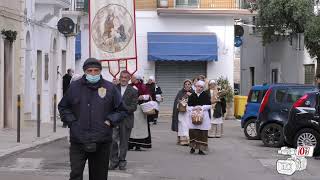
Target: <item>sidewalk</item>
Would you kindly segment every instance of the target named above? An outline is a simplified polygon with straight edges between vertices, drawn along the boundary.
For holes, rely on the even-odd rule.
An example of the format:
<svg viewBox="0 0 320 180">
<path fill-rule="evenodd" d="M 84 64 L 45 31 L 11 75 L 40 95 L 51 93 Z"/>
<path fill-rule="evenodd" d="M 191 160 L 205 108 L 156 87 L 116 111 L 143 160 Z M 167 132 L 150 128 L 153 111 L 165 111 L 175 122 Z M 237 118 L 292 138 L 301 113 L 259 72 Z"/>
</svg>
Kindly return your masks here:
<svg viewBox="0 0 320 180">
<path fill-rule="evenodd" d="M 37 127 L 35 121 L 26 122 L 25 126 L 21 130 L 21 134 L 20 143 L 17 143 L 17 131 L 14 129 L 0 129 L 0 159 L 25 150 L 37 147 L 37 146 L 45 144 L 65 138 L 68 136 L 68 128 L 62 128 L 62 123 L 57 121 L 56 133 L 53 133 L 53 123 L 42 123 L 40 127 L 40 138 L 37 137 Z"/>
</svg>

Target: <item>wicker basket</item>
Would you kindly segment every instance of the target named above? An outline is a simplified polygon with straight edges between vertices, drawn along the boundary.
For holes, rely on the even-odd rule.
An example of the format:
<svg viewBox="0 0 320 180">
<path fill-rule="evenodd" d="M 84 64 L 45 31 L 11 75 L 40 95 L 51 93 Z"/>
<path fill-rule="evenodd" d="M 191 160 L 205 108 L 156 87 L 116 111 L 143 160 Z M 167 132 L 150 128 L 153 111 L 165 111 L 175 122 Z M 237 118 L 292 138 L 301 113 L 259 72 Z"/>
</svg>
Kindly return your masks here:
<svg viewBox="0 0 320 180">
<path fill-rule="evenodd" d="M 201 125 L 203 121 L 203 111 L 201 110 L 195 110 L 197 111 L 193 111 L 191 116 L 192 122 L 192 124 L 197 125 Z"/>
<path fill-rule="evenodd" d="M 156 110 L 158 110 L 159 109 L 158 104 L 158 103 L 154 101 L 151 101 L 144 103 L 140 105 L 141 108 L 144 114 L 148 115 L 152 115 L 156 114 Z"/>
<path fill-rule="evenodd" d="M 187 99 L 183 99 L 179 101 L 177 106 L 179 107 L 177 107 L 179 112 L 186 112 L 187 110 Z"/>
<path fill-rule="evenodd" d="M 144 112 L 144 114 L 149 115 L 155 115 L 156 114 L 156 110 L 154 109 L 153 109 L 150 111 Z"/>
</svg>

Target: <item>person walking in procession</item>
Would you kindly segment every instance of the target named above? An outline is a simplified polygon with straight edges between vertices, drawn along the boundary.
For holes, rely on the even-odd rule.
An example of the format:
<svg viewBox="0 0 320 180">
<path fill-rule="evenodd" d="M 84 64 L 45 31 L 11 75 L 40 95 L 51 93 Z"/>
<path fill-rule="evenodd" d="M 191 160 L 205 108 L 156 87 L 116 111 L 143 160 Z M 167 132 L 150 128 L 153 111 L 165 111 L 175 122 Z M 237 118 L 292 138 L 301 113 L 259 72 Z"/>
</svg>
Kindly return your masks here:
<svg viewBox="0 0 320 180">
<path fill-rule="evenodd" d="M 155 87 L 155 91 L 156 99 L 155 99 L 157 102 L 159 107 L 160 107 L 160 103 L 163 102 L 162 91 L 160 87 L 154 79 Z M 157 124 L 160 110 L 157 110 L 154 118 L 154 123 L 152 124 L 156 125 Z"/>
<path fill-rule="evenodd" d="M 156 89 L 155 78 L 152 76 L 150 76 L 146 84 L 146 86 L 148 89 L 151 96 L 151 100 L 156 101 Z M 149 123 L 151 122 L 156 124 L 155 122 L 156 114 L 154 115 L 147 115 L 147 118 Z M 155 112 L 158 113 L 158 111 Z"/>
<path fill-rule="evenodd" d="M 67 92 L 60 102 L 58 107 L 62 121 L 68 124 L 70 128 L 70 163 L 71 167 L 70 180 L 83 180 L 83 173 L 87 159 L 89 162 L 89 180 L 108 180 L 108 170 L 110 150 L 112 139 L 112 127 L 117 126 L 123 119 L 127 117 L 127 109 L 122 105 L 121 95 L 116 86 L 115 86 L 110 82 L 102 78 L 101 73 L 102 67 L 100 61 L 94 58 L 88 58 L 84 63 L 83 68 L 85 75 L 80 79 L 72 83 L 71 84 Z"/>
<path fill-rule="evenodd" d="M 129 141 L 129 149 L 133 149 L 135 147 L 136 152 L 137 151 L 141 151 L 141 148 L 152 148 L 151 139 L 151 135 L 150 126 L 147 120 L 147 115 L 145 115 L 140 106 L 142 104 L 146 102 L 150 101 L 150 97 L 151 95 L 148 89 L 144 83 L 143 84 L 143 80 L 142 76 L 137 75 L 133 75 L 131 79 L 132 84 L 131 84 L 137 91 L 138 89 L 138 105 L 137 109 L 134 114 L 134 127 L 133 127 Z"/>
<path fill-rule="evenodd" d="M 120 74 L 120 84 L 117 85 L 117 87 L 121 93 L 123 104 L 128 111 L 128 116 L 117 126 L 113 130 L 113 139 L 110 160 L 110 164 L 109 169 L 114 171 L 118 166 L 120 170 L 126 170 L 127 163 L 126 158 L 128 147 L 128 141 L 130 137 L 131 131 L 134 125 L 134 113 L 137 109 L 138 97 L 138 91 L 128 84 L 131 77 L 129 72 L 124 70 Z"/>
<path fill-rule="evenodd" d="M 171 127 L 172 131 L 178 132 L 177 133 L 177 145 L 182 145 L 184 146 L 189 145 L 189 124 L 188 126 L 190 116 L 188 112 L 187 111 L 187 105 L 189 96 L 194 92 L 192 89 L 192 81 L 188 79 L 186 80 L 185 80 L 183 84 L 183 88 L 179 91 L 175 99 L 173 107 L 172 123 Z"/>
<path fill-rule="evenodd" d="M 211 123 L 212 126 L 209 132 L 209 136 L 212 137 L 220 138 L 222 136 L 223 130 L 223 126 L 224 116 L 226 112 L 226 105 L 225 92 L 222 90 L 218 89 L 218 91 L 214 98 L 211 98 L 212 108 Z"/>
<path fill-rule="evenodd" d="M 209 94 L 204 91 L 205 84 L 206 83 L 200 80 L 195 84 L 196 91 L 189 97 L 188 102 L 188 110 L 191 116 L 191 118 L 189 118 L 189 127 L 190 145 L 189 145 L 191 148 L 190 152 L 191 154 L 195 153 L 195 150 L 198 149 L 200 155 L 205 155 L 208 150 L 208 131 L 211 127 L 209 113 L 211 106 L 210 98 Z"/>
</svg>

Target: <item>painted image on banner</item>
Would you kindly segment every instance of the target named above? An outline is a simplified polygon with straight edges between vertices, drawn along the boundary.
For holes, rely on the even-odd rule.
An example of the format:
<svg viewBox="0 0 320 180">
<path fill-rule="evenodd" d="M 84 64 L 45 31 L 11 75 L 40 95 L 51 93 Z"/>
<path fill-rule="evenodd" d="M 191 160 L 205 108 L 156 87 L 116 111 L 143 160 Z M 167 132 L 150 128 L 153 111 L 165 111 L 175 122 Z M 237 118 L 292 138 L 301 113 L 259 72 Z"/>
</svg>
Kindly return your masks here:
<svg viewBox="0 0 320 180">
<path fill-rule="evenodd" d="M 96 14 L 93 21 L 92 26 L 92 37 L 95 44 L 100 50 L 106 52 L 111 53 L 115 53 L 120 52 L 125 49 L 130 42 L 134 34 L 134 22 L 132 17 L 128 10 L 123 6 L 116 4 L 110 4 L 101 8 Z"/>
</svg>

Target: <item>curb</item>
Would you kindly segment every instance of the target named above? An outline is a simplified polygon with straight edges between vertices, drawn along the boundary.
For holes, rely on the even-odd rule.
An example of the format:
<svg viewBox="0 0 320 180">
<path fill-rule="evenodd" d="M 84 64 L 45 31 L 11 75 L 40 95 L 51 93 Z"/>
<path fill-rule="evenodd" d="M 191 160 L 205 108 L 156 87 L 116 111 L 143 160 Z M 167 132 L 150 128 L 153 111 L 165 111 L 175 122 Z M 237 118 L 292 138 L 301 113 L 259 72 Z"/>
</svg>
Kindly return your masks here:
<svg viewBox="0 0 320 180">
<path fill-rule="evenodd" d="M 48 137 L 38 141 L 34 142 L 30 144 L 25 144 L 19 145 L 15 147 L 10 149 L 9 151 L 2 153 L 0 153 L 0 160 L 8 158 L 8 157 L 16 155 L 22 153 L 26 151 L 35 149 L 42 146 L 67 138 L 67 135 L 63 136 L 57 137 L 51 137 L 53 138 Z"/>
</svg>

